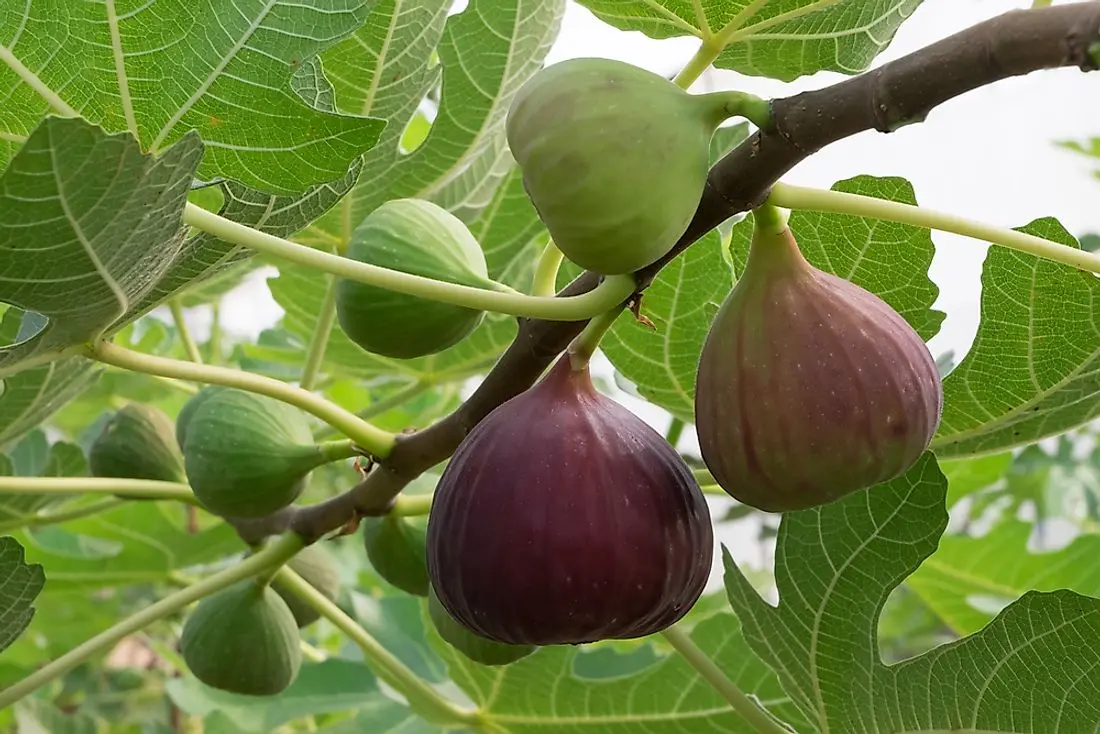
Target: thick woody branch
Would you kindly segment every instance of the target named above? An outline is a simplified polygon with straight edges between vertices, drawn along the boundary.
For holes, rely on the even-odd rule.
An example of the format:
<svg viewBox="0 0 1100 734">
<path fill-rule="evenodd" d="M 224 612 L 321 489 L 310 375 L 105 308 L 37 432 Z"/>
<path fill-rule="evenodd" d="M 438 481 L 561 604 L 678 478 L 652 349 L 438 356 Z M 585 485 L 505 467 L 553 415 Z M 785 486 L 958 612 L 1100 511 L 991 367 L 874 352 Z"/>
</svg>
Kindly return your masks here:
<svg viewBox="0 0 1100 734">
<path fill-rule="evenodd" d="M 764 202 L 772 185 L 795 165 L 831 143 L 868 129 L 888 133 L 906 124 L 921 122 L 933 108 L 966 92 L 1006 78 L 1057 67 L 1077 67 L 1087 71 L 1096 69 L 1100 34 L 1100 0 L 1037 9 L 1013 11 L 977 25 L 877 69 L 826 88 L 772 102 L 773 126 L 751 136 L 712 168 L 701 203 L 687 230 L 670 254 L 638 274 L 639 290 L 644 289 L 663 266 L 724 220 Z M 427 429 L 400 437 L 391 455 L 347 494 L 310 507 L 291 508 L 261 520 L 238 524 L 242 536 L 251 540 L 292 528 L 311 541 L 354 520 L 357 516 L 386 513 L 396 495 L 418 475 L 448 458 L 472 427 L 496 407 L 529 387 L 586 323 L 521 320 L 518 336 L 476 391 L 456 412 Z M 598 283 L 598 276 L 585 272 L 562 291 L 562 296 L 587 292 Z"/>
</svg>

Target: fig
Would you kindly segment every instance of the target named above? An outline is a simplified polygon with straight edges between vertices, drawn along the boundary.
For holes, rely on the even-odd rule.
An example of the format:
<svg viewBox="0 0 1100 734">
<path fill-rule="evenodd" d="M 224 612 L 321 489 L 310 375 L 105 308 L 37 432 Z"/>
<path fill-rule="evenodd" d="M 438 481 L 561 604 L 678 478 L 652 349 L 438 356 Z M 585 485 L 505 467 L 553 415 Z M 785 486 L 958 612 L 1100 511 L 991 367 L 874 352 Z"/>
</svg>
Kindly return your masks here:
<svg viewBox="0 0 1100 734">
<path fill-rule="evenodd" d="M 294 502 L 304 489 L 307 477 L 313 469 L 336 458 L 330 451 L 339 444 L 314 444 L 306 414 L 299 409 L 269 397 L 235 389 L 224 388 L 210 394 L 195 408 L 188 421 L 183 453 L 187 476 L 197 499 L 210 511 L 224 517 L 256 517 L 268 515 Z"/>
<path fill-rule="evenodd" d="M 226 388 L 216 385 L 210 385 L 203 388 L 186 402 L 178 414 L 176 420 L 175 428 L 176 440 L 181 451 L 183 450 L 188 426 L 195 410 L 208 398 L 215 393 Z"/>
<path fill-rule="evenodd" d="M 88 459 L 91 475 L 98 477 L 111 477 L 174 482 L 183 482 L 183 460 L 177 448 L 172 420 L 156 407 L 131 402 L 118 411 L 107 421 L 89 449 Z"/>
<path fill-rule="evenodd" d="M 354 260 L 451 283 L 498 290 L 500 285 L 489 279 L 483 251 L 464 223 L 448 211 L 429 201 L 416 199 L 399 199 L 386 202 L 368 215 L 352 234 L 346 256 Z M 341 278 L 337 284 L 336 301 L 338 322 L 347 336 L 366 351 L 383 356 L 405 359 L 436 353 L 458 343 L 481 323 L 484 313 L 473 309 L 424 299 Z"/>
<path fill-rule="evenodd" d="M 629 273 L 649 265 L 670 251 L 691 220 L 700 201 L 708 172 L 710 139 L 721 122 L 735 113 L 737 93 L 690 94 L 661 76 L 624 62 L 595 58 L 579 58 L 559 62 L 537 72 L 518 90 L 506 116 L 506 134 L 509 147 L 521 170 L 525 189 L 558 248 L 575 264 L 604 275 Z"/>
<path fill-rule="evenodd" d="M 296 679 L 301 663 L 300 641 L 293 614 L 281 597 L 269 587 L 247 579 L 203 599 L 186 620 L 180 642 L 181 653 L 190 671 L 204 684 L 223 691 L 252 696 L 272 696 L 284 690 Z"/>
<path fill-rule="evenodd" d="M 396 515 L 387 515 L 379 517 L 368 517 L 363 520 L 363 532 L 365 549 L 370 563 L 382 578 L 396 587 L 412 595 L 427 596 L 429 585 L 427 571 L 425 530 Z"/>
<path fill-rule="evenodd" d="M 696 423 L 702 458 L 720 486 L 739 502 L 764 511 L 783 512 L 815 507 L 892 478 L 906 471 L 928 447 L 939 423 L 944 394 L 935 361 L 917 332 L 881 298 L 846 280 L 813 267 L 804 257 L 790 227 L 764 229 L 757 217 L 745 270 L 720 308 L 710 328 L 699 363 L 695 401 Z"/>
<path fill-rule="evenodd" d="M 509 664 L 534 652 L 536 647 L 532 645 L 511 645 L 493 641 L 478 635 L 469 630 L 452 618 L 442 605 L 433 589 L 429 585 L 427 605 L 430 618 L 441 638 L 469 659 L 480 664 L 490 666 L 500 666 Z"/>
<path fill-rule="evenodd" d="M 298 553 L 288 562 L 287 566 L 318 591 L 331 601 L 335 601 L 341 587 L 339 572 L 335 559 L 324 547 L 314 544 L 306 547 Z M 299 628 L 306 627 L 319 619 L 320 615 L 315 609 L 284 586 L 279 580 L 275 579 L 271 585 L 290 609 Z"/>
<path fill-rule="evenodd" d="M 664 629 L 686 614 L 704 589 L 712 563 L 712 531 L 706 500 L 683 459 L 659 434 L 625 408 L 596 391 L 587 368 L 575 369 L 564 355 L 535 386 L 497 407 L 467 435 L 440 477 L 427 526 L 428 575 L 442 605 L 459 623 L 484 638 L 510 644 L 548 645 L 641 637 Z"/>
</svg>

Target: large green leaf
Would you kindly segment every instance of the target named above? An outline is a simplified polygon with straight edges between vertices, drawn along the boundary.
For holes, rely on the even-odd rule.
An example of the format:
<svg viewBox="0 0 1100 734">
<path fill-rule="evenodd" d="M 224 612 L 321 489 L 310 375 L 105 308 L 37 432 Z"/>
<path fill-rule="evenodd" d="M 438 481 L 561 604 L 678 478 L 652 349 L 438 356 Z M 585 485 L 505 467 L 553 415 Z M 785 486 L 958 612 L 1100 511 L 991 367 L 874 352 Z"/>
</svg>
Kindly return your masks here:
<svg viewBox="0 0 1100 734">
<path fill-rule="evenodd" d="M 500 731 L 511 734 L 563 732 L 591 732 L 595 734 L 633 734 L 641 730 L 654 734 L 712 731 L 755 732 L 679 655 L 668 655 L 647 666 L 626 675 L 582 678 L 577 674 L 579 649 L 568 646 L 546 647 L 508 666 L 492 668 L 474 664 L 440 640 L 433 630 L 432 639 L 447 662 L 451 677 L 480 708 L 484 717 Z M 768 704 L 769 711 L 802 732 L 806 722 L 780 688 L 774 674 L 748 649 L 736 619 L 726 612 L 702 620 L 691 632 L 692 639 L 745 692 Z"/>
<path fill-rule="evenodd" d="M 24 562 L 24 550 L 17 540 L 11 537 L 0 537 L 0 652 L 8 648 L 30 623 L 35 613 L 32 603 L 43 588 L 45 577 L 41 566 Z"/>
<path fill-rule="evenodd" d="M 39 125 L 0 179 L 0 252 L 4 252 L 5 278 L 0 287 L 0 300 L 49 318 L 39 332 L 18 343 L 0 349 L 0 374 L 11 374 L 23 366 L 47 361 L 112 329 L 165 273 L 184 240 L 180 217 L 201 147 L 196 135 L 186 137 L 157 159 L 144 154 L 129 134 L 108 135 L 78 118 L 48 118 Z"/>
<path fill-rule="evenodd" d="M 1093 419 L 1100 411 L 1100 283 L 1094 275 L 1063 264 L 998 247 L 991 247 L 985 261 L 982 278 L 981 321 L 971 351 L 944 380 L 945 408 L 933 447 L 939 455 L 952 456 L 999 451 L 1054 435 Z M 1029 223 L 1022 231 L 1075 247 L 1077 241 L 1055 220 L 1048 218 Z"/>
<path fill-rule="evenodd" d="M 784 687 L 820 731 L 894 731 L 947 730 L 1062 733 L 1088 731 L 1100 720 L 1100 684 L 1087 673 L 1100 663 L 1100 651 L 1086 642 L 1100 634 L 1100 601 L 1065 591 L 1025 594 L 978 633 L 890 667 L 880 660 L 876 631 L 878 618 L 888 594 L 932 554 L 947 523 L 945 479 L 928 453 L 906 475 L 822 507 L 784 515 L 777 542 L 775 569 L 780 603 L 774 607 L 761 598 L 726 553 L 726 589 L 752 649 L 778 673 Z"/>
<path fill-rule="evenodd" d="M 275 193 L 292 194 L 342 176 L 354 159 L 374 144 L 385 123 L 381 120 L 336 114 L 308 106 L 289 82 L 297 67 L 357 28 L 366 17 L 369 0 L 162 0 L 152 3 L 129 0 L 110 4 L 59 0 L 27 0 L 0 16 L 0 35 L 16 58 L 82 116 L 112 132 L 129 130 L 140 140 L 142 149 L 160 153 L 195 130 L 207 146 L 199 171 L 207 178 L 224 177 Z M 0 167 L 16 152 L 12 137 L 27 134 L 47 111 L 47 104 L 31 87 L 28 78 L 7 67 L 0 67 L 0 88 L 9 90 L 0 111 L 0 152 Z"/>
<path fill-rule="evenodd" d="M 639 30 L 656 39 L 690 35 L 725 44 L 726 49 L 715 62 L 716 66 L 751 75 L 766 76 L 787 81 L 823 70 L 852 74 L 865 70 L 877 55 L 888 46 L 899 27 L 917 8 L 923 0 L 736 0 L 692 2 L 688 0 L 578 0 L 606 22 L 624 30 Z"/>
</svg>

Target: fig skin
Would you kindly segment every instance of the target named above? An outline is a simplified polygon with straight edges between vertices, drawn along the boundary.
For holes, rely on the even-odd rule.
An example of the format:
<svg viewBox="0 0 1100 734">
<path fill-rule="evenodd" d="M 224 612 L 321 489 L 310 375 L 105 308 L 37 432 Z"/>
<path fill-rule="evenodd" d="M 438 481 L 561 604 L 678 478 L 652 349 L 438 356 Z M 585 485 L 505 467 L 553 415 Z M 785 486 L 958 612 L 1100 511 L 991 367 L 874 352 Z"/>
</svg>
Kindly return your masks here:
<svg viewBox="0 0 1100 734">
<path fill-rule="evenodd" d="M 331 601 L 335 601 L 341 587 L 339 571 L 336 561 L 331 554 L 321 545 L 314 544 L 304 548 L 289 561 L 286 565 L 323 595 Z M 286 603 L 293 615 L 298 628 L 304 628 L 321 618 L 319 612 L 288 589 L 276 578 L 271 583 L 271 587 Z"/>
<path fill-rule="evenodd" d="M 746 268 L 717 314 L 704 345 L 698 371 L 695 402 L 696 423 L 702 458 L 720 486 L 737 501 L 767 512 L 786 512 L 816 507 L 905 473 L 927 448 L 939 424 L 943 398 L 941 381 L 934 359 L 916 331 L 882 299 L 851 282 L 813 267 L 803 256 L 789 227 L 774 235 L 757 227 L 754 232 Z"/>
<path fill-rule="evenodd" d="M 526 191 L 558 248 L 575 264 L 603 275 L 625 274 L 645 267 L 669 252 L 688 225 L 699 204 L 709 168 L 710 141 L 717 126 L 735 110 L 735 94 L 726 92 L 692 95 L 659 75 L 623 62 L 595 57 L 561 61 L 539 71 L 519 89 L 507 113 L 506 132 L 509 147 L 521 170 Z"/>
<path fill-rule="evenodd" d="M 451 283 L 489 289 L 499 289 L 499 285 L 488 278 L 486 261 L 480 245 L 462 221 L 448 211 L 429 201 L 416 199 L 390 200 L 374 210 L 353 232 L 346 256 L 354 260 Z M 458 343 L 472 332 L 483 320 L 484 312 L 456 305 L 428 300 L 346 279 L 339 279 L 336 291 L 337 318 L 341 328 L 350 339 L 367 352 L 393 358 L 409 359 L 439 352 Z"/>
<path fill-rule="evenodd" d="M 460 623 L 483 638 L 515 645 L 547 645 L 642 637 L 668 627 L 686 614 L 704 589 L 712 563 L 712 530 L 706 501 L 684 460 L 659 434 L 625 408 L 594 390 L 587 368 L 574 371 L 565 355 L 538 384 L 495 409 L 468 434 L 447 466 L 437 487 L 427 529 L 429 578 L 443 606 Z"/>
<path fill-rule="evenodd" d="M 296 678 L 300 669 L 301 653 L 298 631 L 292 612 L 280 596 L 268 586 L 260 586 L 251 579 L 247 579 L 203 599 L 186 620 L 180 642 L 181 653 L 189 669 L 200 681 L 213 688 L 243 695 L 272 696 L 284 691 Z"/>
<path fill-rule="evenodd" d="M 426 534 L 424 529 L 410 523 L 400 516 L 390 514 L 380 517 L 367 517 L 362 520 L 364 544 L 368 559 L 377 573 L 389 583 L 407 593 L 417 596 L 428 596 L 429 586 L 426 559 Z"/>
<path fill-rule="evenodd" d="M 184 481 L 183 459 L 177 448 L 172 419 L 155 407 L 131 402 L 119 410 L 109 419 L 89 449 L 88 459 L 91 476 L 175 482 Z"/>
<path fill-rule="evenodd" d="M 427 601 L 429 616 L 440 637 L 466 657 L 474 662 L 488 666 L 497 666 L 506 665 L 533 653 L 537 648 L 532 645 L 511 645 L 490 640 L 480 636 L 469 630 L 451 617 L 443 606 L 434 590 L 429 585 Z"/>
</svg>

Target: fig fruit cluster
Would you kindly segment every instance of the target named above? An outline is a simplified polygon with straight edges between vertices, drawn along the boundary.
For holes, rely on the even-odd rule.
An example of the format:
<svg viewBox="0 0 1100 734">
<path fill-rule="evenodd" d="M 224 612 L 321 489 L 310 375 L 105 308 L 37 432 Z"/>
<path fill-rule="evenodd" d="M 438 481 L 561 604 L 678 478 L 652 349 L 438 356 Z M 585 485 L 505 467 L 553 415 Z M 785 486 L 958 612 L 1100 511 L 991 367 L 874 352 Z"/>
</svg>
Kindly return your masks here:
<svg viewBox="0 0 1100 734">
<path fill-rule="evenodd" d="M 848 281 L 815 268 L 805 259 L 789 226 L 776 233 L 757 223 L 744 270 L 712 323 L 699 362 L 695 401 L 696 424 L 702 457 L 720 486 L 736 500 L 764 511 L 781 512 L 812 508 L 905 473 L 928 447 L 940 421 L 943 396 L 938 369 L 923 340 L 903 318 L 881 298 Z"/>
<path fill-rule="evenodd" d="M 712 530 L 707 505 L 691 471 L 677 452 L 643 420 L 594 389 L 587 368 L 575 369 L 566 355 L 532 388 L 497 407 L 466 436 L 439 479 L 427 528 L 427 560 L 430 583 L 447 614 L 478 637 L 511 645 L 546 645 L 641 637 L 666 628 L 685 615 L 703 591 L 712 563 Z"/>
</svg>

